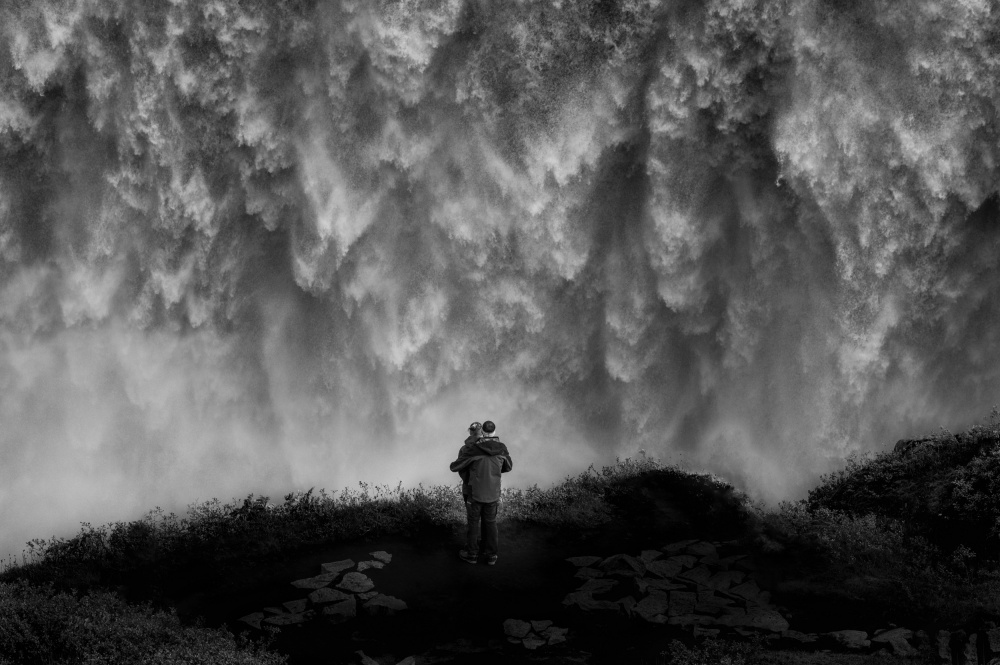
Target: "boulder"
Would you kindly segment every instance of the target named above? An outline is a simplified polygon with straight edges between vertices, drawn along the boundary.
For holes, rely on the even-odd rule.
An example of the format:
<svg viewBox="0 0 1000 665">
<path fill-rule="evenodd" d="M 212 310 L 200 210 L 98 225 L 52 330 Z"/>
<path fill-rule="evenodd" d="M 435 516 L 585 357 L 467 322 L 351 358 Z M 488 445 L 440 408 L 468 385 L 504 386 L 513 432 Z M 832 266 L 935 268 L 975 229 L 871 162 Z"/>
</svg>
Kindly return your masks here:
<svg viewBox="0 0 1000 665">
<path fill-rule="evenodd" d="M 256 629 L 261 629 L 261 623 L 265 618 L 266 616 L 264 612 L 256 612 L 243 616 L 238 620 Z"/>
<path fill-rule="evenodd" d="M 548 641 L 532 633 L 522 639 L 522 643 L 524 647 L 530 650 L 534 650 L 541 646 L 544 646 Z"/>
<path fill-rule="evenodd" d="M 322 588 L 311 592 L 308 596 L 308 600 L 315 605 L 323 605 L 335 602 L 340 602 L 349 599 L 351 596 L 339 590 L 328 588 Z"/>
<path fill-rule="evenodd" d="M 681 579 L 687 579 L 702 584 L 706 583 L 712 576 L 712 572 L 705 566 L 700 566 L 684 572 L 677 576 Z"/>
<path fill-rule="evenodd" d="M 822 635 L 832 640 L 835 644 L 844 649 L 851 651 L 858 651 L 867 650 L 871 645 L 867 632 L 856 630 L 841 630 L 824 633 Z"/>
<path fill-rule="evenodd" d="M 289 613 L 300 613 L 305 611 L 307 607 L 307 599 L 301 599 L 297 600 L 289 601 L 282 603 Z"/>
<path fill-rule="evenodd" d="M 690 545 L 699 542 L 695 539 L 690 539 L 688 540 L 684 540 L 669 544 L 661 548 L 663 552 L 669 555 L 675 554 L 680 552 Z"/>
<path fill-rule="evenodd" d="M 374 559 L 386 564 L 390 563 L 392 559 L 392 554 L 385 551 L 377 551 L 375 552 L 370 552 L 369 555 Z"/>
<path fill-rule="evenodd" d="M 338 573 L 325 573 L 314 577 L 302 579 L 291 582 L 292 585 L 298 588 L 309 589 L 316 589 L 324 587 L 336 579 Z"/>
<path fill-rule="evenodd" d="M 296 613 L 292 614 L 284 614 L 271 616 L 263 620 L 263 623 L 275 626 L 284 626 L 298 624 L 302 623 L 306 621 L 306 617 L 304 613 Z"/>
<path fill-rule="evenodd" d="M 566 636 L 568 632 L 568 628 L 564 628 L 552 626 L 542 632 L 542 636 L 546 638 L 549 645 L 557 644 L 566 641 Z"/>
<path fill-rule="evenodd" d="M 711 576 L 705 583 L 706 586 L 719 590 L 726 590 L 735 585 L 739 585 L 743 581 L 745 574 L 740 571 L 720 571 Z"/>
<path fill-rule="evenodd" d="M 337 624 L 345 622 L 355 617 L 357 613 L 357 602 L 354 597 L 350 597 L 349 599 L 324 607 L 322 612 L 324 616 L 333 623 Z"/>
<path fill-rule="evenodd" d="M 704 541 L 699 541 L 694 543 L 693 543 L 684 548 L 684 553 L 692 555 L 699 558 L 712 554 L 717 554 L 716 546 L 711 543 Z"/>
<path fill-rule="evenodd" d="M 374 582 L 364 574 L 357 572 L 350 572 L 345 574 L 343 579 L 336 586 L 341 589 L 354 593 L 361 593 L 371 590 L 374 586 Z"/>
<path fill-rule="evenodd" d="M 648 622 L 653 623 L 665 623 L 668 609 L 668 603 L 667 599 L 654 596 L 646 596 L 635 605 L 633 612 Z"/>
<path fill-rule="evenodd" d="M 640 554 L 640 558 L 647 566 L 651 562 L 662 556 L 662 552 L 658 550 L 643 550 Z"/>
<path fill-rule="evenodd" d="M 697 595 L 691 592 L 679 591 L 669 591 L 669 608 L 668 615 L 675 616 L 693 614 L 697 599 Z"/>
<path fill-rule="evenodd" d="M 549 627 L 553 624 L 553 620 L 531 620 L 530 622 L 532 630 L 537 633 L 541 634 L 545 629 Z"/>
<path fill-rule="evenodd" d="M 344 560 L 321 564 L 322 570 L 326 573 L 331 573 L 338 574 L 343 571 L 351 568 L 355 566 L 355 562 L 351 559 L 346 559 Z"/>
<path fill-rule="evenodd" d="M 658 560 L 650 562 L 646 564 L 647 571 L 652 573 L 662 578 L 666 579 L 674 577 L 681 573 L 684 568 L 681 562 L 671 559 L 665 560 Z"/>
<path fill-rule="evenodd" d="M 617 554 L 609 557 L 600 562 L 599 567 L 605 574 L 630 576 L 637 577 L 642 577 L 646 571 L 646 565 L 639 559 L 627 554 Z"/>
<path fill-rule="evenodd" d="M 364 603 L 363 608 L 366 614 L 373 616 L 392 616 L 407 609 L 407 604 L 396 597 L 380 594 Z"/>
<path fill-rule="evenodd" d="M 577 570 L 573 577 L 581 579 L 591 579 L 603 577 L 604 575 L 603 571 L 588 567 L 584 567 Z"/>
<path fill-rule="evenodd" d="M 603 560 L 598 556 L 578 556 L 565 559 L 573 565 L 579 567 L 588 567 Z"/>
<path fill-rule="evenodd" d="M 511 618 L 504 621 L 503 626 L 505 635 L 519 639 L 521 639 L 528 635 L 532 628 L 531 624 L 529 622 Z"/>
</svg>

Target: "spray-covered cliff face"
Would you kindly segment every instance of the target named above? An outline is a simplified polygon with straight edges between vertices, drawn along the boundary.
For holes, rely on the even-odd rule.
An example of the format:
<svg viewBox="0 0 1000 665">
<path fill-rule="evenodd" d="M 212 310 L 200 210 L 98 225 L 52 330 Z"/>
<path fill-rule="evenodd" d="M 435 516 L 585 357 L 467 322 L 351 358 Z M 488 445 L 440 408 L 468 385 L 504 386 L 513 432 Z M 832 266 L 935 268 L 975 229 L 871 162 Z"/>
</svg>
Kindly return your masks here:
<svg viewBox="0 0 1000 665">
<path fill-rule="evenodd" d="M 1000 75 L 997 11 L 986 1 L 714 0 L 590 0 L 206 1 L 25 0 L 0 4 L 0 521 L 14 544 L 76 523 L 127 517 L 158 504 L 369 481 L 450 482 L 447 466 L 471 420 L 494 419 L 515 457 L 514 483 L 546 482 L 605 458 L 644 450 L 719 472 L 768 499 L 793 496 L 846 452 L 888 444 L 897 436 L 969 424 L 990 410 L 998 387 L 997 99 Z"/>
</svg>

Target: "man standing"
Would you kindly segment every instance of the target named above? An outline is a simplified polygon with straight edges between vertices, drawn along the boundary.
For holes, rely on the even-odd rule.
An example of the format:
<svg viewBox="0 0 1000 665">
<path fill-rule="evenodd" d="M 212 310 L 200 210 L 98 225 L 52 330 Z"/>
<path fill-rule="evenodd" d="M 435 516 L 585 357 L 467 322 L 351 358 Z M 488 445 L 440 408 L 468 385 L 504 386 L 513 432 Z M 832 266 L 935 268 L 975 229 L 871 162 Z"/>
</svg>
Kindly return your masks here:
<svg viewBox="0 0 1000 665">
<path fill-rule="evenodd" d="M 512 460 L 506 447 L 496 435 L 496 426 L 491 420 L 482 424 L 483 437 L 475 439 L 476 434 L 470 430 L 470 436 L 459 452 L 458 458 L 450 465 L 451 470 L 459 473 L 463 480 L 463 491 L 467 512 L 466 547 L 459 552 L 460 558 L 469 563 L 476 563 L 479 555 L 478 546 L 481 522 L 483 551 L 488 565 L 495 565 L 497 558 L 498 546 L 497 511 L 501 487 L 501 474 L 512 470 Z M 465 495 L 465 484 L 468 484 L 469 493 Z"/>
</svg>

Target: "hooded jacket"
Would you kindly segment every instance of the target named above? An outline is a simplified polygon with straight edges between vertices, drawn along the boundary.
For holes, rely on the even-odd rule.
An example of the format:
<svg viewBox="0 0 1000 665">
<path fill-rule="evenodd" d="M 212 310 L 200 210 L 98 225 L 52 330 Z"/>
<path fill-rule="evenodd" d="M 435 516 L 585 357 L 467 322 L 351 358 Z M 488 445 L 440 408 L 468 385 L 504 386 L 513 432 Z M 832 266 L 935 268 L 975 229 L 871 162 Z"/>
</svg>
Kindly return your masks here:
<svg viewBox="0 0 1000 665">
<path fill-rule="evenodd" d="M 470 436 L 459 452 L 458 457 L 450 466 L 451 471 L 459 473 L 463 480 L 463 494 L 466 494 L 466 484 L 469 490 L 467 495 L 474 501 L 485 503 L 492 503 L 500 500 L 501 474 L 512 470 L 512 461 L 506 446 L 496 437 L 485 437 L 469 442 Z"/>
</svg>

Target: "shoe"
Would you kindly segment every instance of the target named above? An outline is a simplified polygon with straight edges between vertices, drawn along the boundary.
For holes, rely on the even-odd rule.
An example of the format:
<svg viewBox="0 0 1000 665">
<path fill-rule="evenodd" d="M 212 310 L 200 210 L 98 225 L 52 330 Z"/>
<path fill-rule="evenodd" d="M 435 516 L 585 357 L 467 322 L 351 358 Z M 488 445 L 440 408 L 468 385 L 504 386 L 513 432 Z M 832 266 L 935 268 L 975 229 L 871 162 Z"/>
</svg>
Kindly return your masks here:
<svg viewBox="0 0 1000 665">
<path fill-rule="evenodd" d="M 463 549 L 459 551 L 459 557 L 465 562 L 473 564 L 477 563 L 478 557 L 477 553 L 472 553 Z"/>
<path fill-rule="evenodd" d="M 496 555 L 489 555 L 486 560 L 487 565 L 491 565 L 491 566 L 496 564 L 498 556 Z"/>
</svg>

